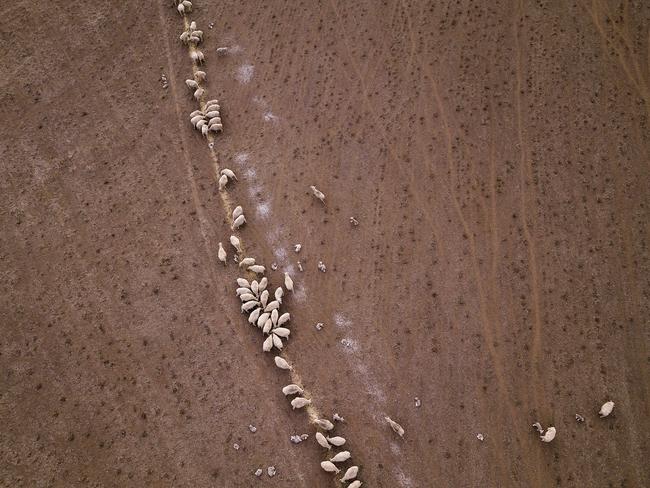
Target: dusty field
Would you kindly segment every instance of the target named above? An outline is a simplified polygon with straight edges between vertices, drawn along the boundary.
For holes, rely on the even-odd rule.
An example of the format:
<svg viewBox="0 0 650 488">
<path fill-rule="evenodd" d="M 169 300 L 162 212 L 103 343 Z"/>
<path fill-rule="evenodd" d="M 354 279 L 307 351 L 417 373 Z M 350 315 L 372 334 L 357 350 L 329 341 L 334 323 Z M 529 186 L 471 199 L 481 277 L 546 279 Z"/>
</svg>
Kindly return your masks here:
<svg viewBox="0 0 650 488">
<path fill-rule="evenodd" d="M 196 0 L 193 16 L 205 33 L 209 96 L 221 98 L 225 128 L 215 147 L 222 163 L 240 174 L 228 196 L 246 210 L 250 223 L 241 231 L 250 254 L 281 267 L 268 276 L 277 285 L 284 270 L 292 270 L 298 291 L 286 303 L 293 317 L 288 353 L 322 413 L 338 412 L 348 420 L 341 428 L 367 487 L 650 487 L 650 330 L 650 182 L 649 4 L 645 2 L 436 2 L 408 1 L 245 2 Z M 178 38 L 183 22 L 167 2 L 31 2 L 19 0 L 3 5 L 0 20 L 0 196 L 0 487 L 59 487 L 330 487 L 336 483 L 317 466 L 323 455 L 313 439 L 295 447 L 288 436 L 313 431 L 304 414 L 293 412 L 279 389 L 288 382 L 261 350 L 260 333 L 246 325 L 234 293 L 235 266 L 219 267 L 215 250 L 230 234 L 206 143 L 186 120 L 195 105 L 183 83 L 192 65 Z M 540 443 L 530 426 L 536 419 L 559 430 L 553 444 Z M 398 439 L 381 420 L 388 414 L 406 427 L 405 439 Z M 612 417 L 601 421 L 595 412 L 610 397 L 617 403 Z M 325 209 L 306 193 L 312 183 L 328 195 Z M 252 472 L 275 464 L 279 475 L 256 479 Z M 218 46 L 230 46 L 230 56 L 217 58 Z M 171 82 L 165 91 L 159 81 L 163 72 Z"/>
</svg>

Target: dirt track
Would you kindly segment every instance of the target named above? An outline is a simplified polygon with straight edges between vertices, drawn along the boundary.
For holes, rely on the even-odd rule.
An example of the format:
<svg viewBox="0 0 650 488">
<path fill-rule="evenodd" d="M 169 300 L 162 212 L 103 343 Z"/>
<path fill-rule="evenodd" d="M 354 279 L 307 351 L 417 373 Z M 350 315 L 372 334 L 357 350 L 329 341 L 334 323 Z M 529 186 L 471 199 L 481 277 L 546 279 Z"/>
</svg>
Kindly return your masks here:
<svg viewBox="0 0 650 488">
<path fill-rule="evenodd" d="M 294 325 L 288 351 L 322 413 L 338 412 L 348 420 L 342 429 L 367 487 L 649 487 L 650 375 L 650 253 L 650 129 L 649 6 L 620 8 L 613 3 L 460 2 L 447 5 L 418 2 L 197 2 L 192 17 L 204 31 L 209 94 L 222 100 L 225 133 L 216 139 L 219 159 L 241 177 L 228 193 L 250 216 L 242 235 L 252 256 L 281 267 L 269 277 L 279 285 L 282 271 L 292 268 L 298 291 L 287 301 Z M 22 0 L 1 8 L 0 226 L 0 486 L 328 487 L 336 484 L 317 464 L 324 457 L 313 441 L 293 446 L 288 436 L 313 431 L 304 415 L 293 411 L 279 389 L 287 382 L 261 350 L 260 334 L 246 325 L 234 293 L 235 265 L 217 266 L 216 247 L 230 235 L 205 141 L 191 128 L 186 116 L 196 107 L 183 83 L 192 65 L 178 39 L 183 22 L 165 0 L 109 7 L 109 2 L 41 4 Z M 530 427 L 536 419 L 559 430 L 554 443 L 541 444 Z M 405 439 L 398 439 L 381 420 L 388 414 L 406 427 Z M 617 403 L 612 417 L 601 421 L 595 412 L 610 397 Z M 312 183 L 328 195 L 325 209 L 306 192 Z M 251 472 L 273 464 L 278 476 L 257 480 Z M 214 55 L 220 45 L 232 48 L 227 58 Z M 158 78 L 163 72 L 172 84 L 164 91 Z M 575 412 L 587 417 L 585 425 L 574 422 Z"/>
</svg>

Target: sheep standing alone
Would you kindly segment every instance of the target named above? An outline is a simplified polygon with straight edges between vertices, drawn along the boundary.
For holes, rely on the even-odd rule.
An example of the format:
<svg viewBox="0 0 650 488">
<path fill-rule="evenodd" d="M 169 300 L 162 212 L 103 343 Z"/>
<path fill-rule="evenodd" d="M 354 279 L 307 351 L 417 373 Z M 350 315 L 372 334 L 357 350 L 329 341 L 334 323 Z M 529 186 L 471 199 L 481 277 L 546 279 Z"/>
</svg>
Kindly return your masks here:
<svg viewBox="0 0 650 488">
<path fill-rule="evenodd" d="M 389 417 L 386 416 L 385 419 L 395 433 L 397 433 L 402 438 L 405 432 L 401 425 L 394 421 Z"/>
<path fill-rule="evenodd" d="M 239 239 L 235 236 L 233 234 L 230 238 L 230 242 L 233 247 L 235 247 L 236 250 L 241 253 L 242 252 L 241 243 Z"/>
<path fill-rule="evenodd" d="M 608 401 L 602 405 L 599 412 L 599 417 L 604 418 L 610 415 L 613 410 L 615 403 L 612 401 Z"/>
<path fill-rule="evenodd" d="M 293 281 L 287 272 L 285 272 L 285 288 L 288 290 L 293 292 Z"/>
<path fill-rule="evenodd" d="M 323 203 L 325 203 L 325 195 L 319 190 L 314 186 L 312 185 L 310 188 L 312 194 Z"/>
<path fill-rule="evenodd" d="M 550 426 L 542 436 L 540 436 L 541 441 L 544 442 L 548 443 L 552 441 L 555 438 L 556 434 L 556 428 L 552 426 Z"/>
<path fill-rule="evenodd" d="M 226 264 L 226 260 L 227 256 L 226 252 L 223 247 L 222 242 L 219 242 L 218 245 L 218 259 L 225 264 Z"/>
<path fill-rule="evenodd" d="M 275 356 L 274 359 L 276 366 L 281 369 L 290 370 L 292 369 L 288 362 L 281 357 L 279 356 Z"/>
</svg>

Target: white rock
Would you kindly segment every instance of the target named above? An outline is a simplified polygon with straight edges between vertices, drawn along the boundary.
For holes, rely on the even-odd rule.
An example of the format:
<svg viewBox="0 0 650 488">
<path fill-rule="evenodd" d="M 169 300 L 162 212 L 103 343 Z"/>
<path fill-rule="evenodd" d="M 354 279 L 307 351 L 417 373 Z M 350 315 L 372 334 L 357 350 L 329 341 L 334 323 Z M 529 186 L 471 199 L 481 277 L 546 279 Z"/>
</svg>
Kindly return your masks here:
<svg viewBox="0 0 650 488">
<path fill-rule="evenodd" d="M 267 475 L 270 477 L 274 477 L 276 474 L 276 468 L 273 466 L 269 466 L 267 469 Z"/>
</svg>

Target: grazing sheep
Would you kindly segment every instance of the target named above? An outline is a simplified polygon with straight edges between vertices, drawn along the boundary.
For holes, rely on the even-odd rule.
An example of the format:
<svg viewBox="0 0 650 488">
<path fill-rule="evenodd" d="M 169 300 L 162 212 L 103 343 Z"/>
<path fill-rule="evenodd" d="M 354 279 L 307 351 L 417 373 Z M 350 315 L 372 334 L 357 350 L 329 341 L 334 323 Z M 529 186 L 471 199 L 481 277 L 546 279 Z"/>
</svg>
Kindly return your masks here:
<svg viewBox="0 0 650 488">
<path fill-rule="evenodd" d="M 226 47 L 220 47 L 216 49 L 216 52 L 218 56 L 223 56 L 227 55 L 228 51 L 228 48 Z"/>
<path fill-rule="evenodd" d="M 191 35 L 197 37 L 201 42 L 203 39 L 203 31 L 199 30 L 192 30 Z"/>
<path fill-rule="evenodd" d="M 262 309 L 258 308 L 254 310 L 253 311 L 249 316 L 248 321 L 248 322 L 253 325 L 256 325 L 256 323 L 258 319 Z"/>
<path fill-rule="evenodd" d="M 198 121 L 195 127 L 199 130 L 203 130 L 201 129 L 206 125 L 206 121 L 203 119 Z"/>
<path fill-rule="evenodd" d="M 268 352 L 272 350 L 273 344 L 272 335 L 269 335 L 263 344 L 263 352 Z"/>
<path fill-rule="evenodd" d="M 226 252 L 223 247 L 222 242 L 219 242 L 218 247 L 218 259 L 225 264 L 226 264 L 226 260 L 227 256 Z"/>
<path fill-rule="evenodd" d="M 210 119 L 217 118 L 221 117 L 220 116 L 220 111 L 218 110 L 209 110 L 211 111 L 206 111 L 206 117 Z M 210 107 L 214 109 L 214 105 Z"/>
<path fill-rule="evenodd" d="M 201 42 L 201 39 L 198 37 L 193 34 L 195 33 L 192 33 L 189 38 L 189 42 L 194 44 L 197 45 Z"/>
<path fill-rule="evenodd" d="M 185 11 L 187 12 L 191 12 L 192 10 L 192 2 L 188 0 L 184 0 L 180 3 L 185 7 Z"/>
<path fill-rule="evenodd" d="M 277 335 L 273 334 L 272 334 L 269 336 L 273 338 L 272 339 L 273 344 L 278 350 L 282 350 L 283 346 L 282 340 Z M 270 320 L 266 322 L 270 324 Z M 270 326 L 269 329 L 270 331 Z"/>
<path fill-rule="evenodd" d="M 207 77 L 206 73 L 203 71 L 199 71 L 201 70 L 194 72 L 194 78 L 197 82 L 200 81 L 205 81 Z"/>
<path fill-rule="evenodd" d="M 258 319 L 257 324 L 258 327 L 262 328 L 269 319 L 270 314 L 266 312 L 263 312 Z"/>
<path fill-rule="evenodd" d="M 225 168 L 221 170 L 221 174 L 226 176 L 230 179 L 238 180 L 234 172 L 231 170 L 227 168 Z"/>
<path fill-rule="evenodd" d="M 277 325 L 280 326 L 284 324 L 290 320 L 290 313 L 286 312 L 283 314 L 278 318 Z"/>
<path fill-rule="evenodd" d="M 197 26 L 196 21 L 191 21 L 189 26 L 189 30 L 192 31 L 196 30 Z"/>
<path fill-rule="evenodd" d="M 238 287 L 236 290 L 236 292 L 237 296 L 241 296 L 243 294 L 251 293 L 251 289 L 250 289 L 246 287 Z"/>
<path fill-rule="evenodd" d="M 185 7 L 182 3 L 177 6 L 177 9 L 180 15 L 183 16 L 185 13 Z"/>
<path fill-rule="evenodd" d="M 239 262 L 239 267 L 247 267 L 255 264 L 255 259 L 250 257 L 246 257 Z"/>
<path fill-rule="evenodd" d="M 209 105 L 213 104 L 217 105 L 219 104 L 219 100 L 217 99 L 213 99 L 206 102 L 206 106 Z"/>
<path fill-rule="evenodd" d="M 236 230 L 237 229 L 246 223 L 246 220 L 244 215 L 240 215 L 234 220 L 232 225 L 231 228 L 232 230 Z"/>
<path fill-rule="evenodd" d="M 198 115 L 204 116 L 202 115 L 204 115 L 202 111 L 200 110 L 195 110 L 190 114 L 190 118 L 194 117 Z"/>
<path fill-rule="evenodd" d="M 259 285 L 259 290 L 260 292 L 264 291 L 267 287 L 268 283 L 268 279 L 265 277 L 264 277 L 260 280 Z"/>
<path fill-rule="evenodd" d="M 303 397 L 296 397 L 291 401 L 292 409 L 299 409 L 311 404 L 311 400 L 307 399 Z"/>
<path fill-rule="evenodd" d="M 281 287 L 277 287 L 274 294 L 276 301 L 279 301 L 277 302 L 282 303 L 282 298 L 284 294 L 283 288 Z"/>
<path fill-rule="evenodd" d="M 288 290 L 293 292 L 293 281 L 287 272 L 285 272 L 285 288 Z"/>
<path fill-rule="evenodd" d="M 216 125 L 222 125 L 222 121 L 220 117 L 211 117 L 213 118 L 209 118 L 209 122 L 208 123 L 209 126 Z M 213 113 L 212 111 L 211 113 Z"/>
<path fill-rule="evenodd" d="M 220 111 L 220 107 L 219 105 L 211 104 L 207 103 L 206 105 L 205 103 L 204 111 L 205 113 L 218 112 Z"/>
<path fill-rule="evenodd" d="M 242 206 L 237 206 L 233 211 L 232 215 L 232 219 L 235 220 L 241 215 L 243 215 L 243 210 Z"/>
<path fill-rule="evenodd" d="M 198 88 L 200 88 L 199 87 L 198 83 L 194 80 L 190 79 L 186 79 L 185 82 L 188 88 L 194 90 Z"/>
<path fill-rule="evenodd" d="M 243 302 L 251 301 L 252 300 L 256 300 L 256 298 L 253 294 L 249 292 L 250 293 L 245 293 L 239 296 L 240 300 Z"/>
<path fill-rule="evenodd" d="M 277 367 L 281 369 L 291 369 L 291 367 L 284 359 L 279 356 L 275 356 L 274 360 Z"/>
<path fill-rule="evenodd" d="M 336 437 L 327 437 L 328 442 L 333 445 L 337 447 L 339 447 L 345 444 L 346 443 L 346 439 L 342 437 L 338 436 Z"/>
<path fill-rule="evenodd" d="M 290 330 L 286 328 L 279 327 L 274 329 L 273 328 L 273 333 L 278 336 L 284 338 L 288 338 L 291 332 Z"/>
<path fill-rule="evenodd" d="M 265 308 L 265 312 L 270 312 L 273 310 L 278 309 L 280 305 L 279 304 L 278 302 L 274 300 L 275 301 L 270 302 Z"/>
<path fill-rule="evenodd" d="M 246 268 L 250 271 L 257 274 L 263 274 L 265 271 L 265 267 L 261 265 L 253 265 Z"/>
<path fill-rule="evenodd" d="M 241 306 L 241 313 L 248 312 L 252 311 L 252 310 L 260 305 L 257 301 L 248 301 Z"/>
<path fill-rule="evenodd" d="M 223 175 L 219 178 L 218 184 L 219 182 L 219 190 L 223 190 L 226 186 L 228 182 L 228 180 L 227 176 Z"/>
<path fill-rule="evenodd" d="M 264 308 L 266 306 L 268 302 L 269 294 L 268 290 L 265 290 L 261 293 L 260 298 L 260 302 Z"/>
<path fill-rule="evenodd" d="M 322 461 L 321 464 L 322 469 L 326 471 L 327 472 L 339 473 L 340 471 L 332 462 L 328 461 Z"/>
<path fill-rule="evenodd" d="M 602 405 L 599 412 L 599 417 L 604 418 L 610 415 L 615 405 L 616 404 L 612 401 L 608 401 Z"/>
<path fill-rule="evenodd" d="M 313 185 L 309 187 L 313 195 L 317 198 L 323 203 L 325 203 L 325 195 L 314 186 Z"/>
<path fill-rule="evenodd" d="M 179 39 L 185 44 L 187 44 L 190 36 L 189 32 L 185 31 L 179 36 Z"/>
<path fill-rule="evenodd" d="M 331 449 L 331 445 L 328 442 L 324 435 L 319 432 L 317 432 L 315 436 L 316 440 L 318 444 L 327 449 Z"/>
<path fill-rule="evenodd" d="M 239 239 L 236 236 L 232 235 L 231 235 L 230 240 L 231 245 L 239 252 L 241 253 L 242 252 L 241 243 Z"/>
<path fill-rule="evenodd" d="M 341 479 L 340 481 L 343 482 L 349 481 L 354 479 L 357 477 L 359 469 L 358 466 L 352 466 L 346 471 L 344 475 Z"/>
<path fill-rule="evenodd" d="M 201 50 L 196 50 L 191 52 L 190 56 L 193 61 L 198 64 L 205 62 L 204 61 L 204 55 Z"/>
<path fill-rule="evenodd" d="M 251 286 L 247 279 L 241 278 L 237 278 L 236 283 L 237 281 L 238 286 L 244 288 L 249 288 L 249 290 Z M 231 238 L 231 244 L 232 242 L 232 236 Z"/>
<path fill-rule="evenodd" d="M 401 425 L 395 422 L 389 417 L 385 417 L 385 419 L 388 423 L 394 432 L 396 432 L 402 438 L 405 432 Z"/>
<path fill-rule="evenodd" d="M 204 116 L 202 115 L 195 115 L 189 120 L 196 129 L 198 123 L 202 121 L 205 122 Z"/>
<path fill-rule="evenodd" d="M 295 384 L 290 384 L 282 388 L 282 393 L 286 396 L 297 394 L 302 394 L 304 390 L 297 385 Z"/>
<path fill-rule="evenodd" d="M 208 126 L 208 130 L 215 132 L 215 133 L 224 131 L 223 130 L 223 126 L 224 125 L 216 123 L 218 124 L 213 124 Z"/>
<path fill-rule="evenodd" d="M 207 136 L 209 130 L 206 124 L 201 127 L 201 132 L 203 137 Z"/>
<path fill-rule="evenodd" d="M 197 88 L 194 92 L 193 96 L 196 100 L 200 100 L 200 99 L 203 95 L 205 92 L 206 91 L 202 88 Z"/>
<path fill-rule="evenodd" d="M 348 451 L 344 451 L 337 453 L 334 457 L 330 459 L 330 462 L 336 463 L 337 462 L 342 462 L 346 461 L 351 458 L 351 453 Z"/>
<path fill-rule="evenodd" d="M 271 330 L 273 325 L 271 320 L 269 319 L 267 319 L 262 329 L 263 333 L 264 334 L 268 334 Z"/>
<path fill-rule="evenodd" d="M 346 488 L 359 488 L 361 487 L 363 483 L 361 481 L 357 480 L 353 482 Z"/>
<path fill-rule="evenodd" d="M 329 420 L 325 419 L 316 419 L 314 422 L 322 429 L 328 431 L 333 429 L 334 425 Z"/>
<path fill-rule="evenodd" d="M 556 428 L 552 426 L 548 428 L 544 434 L 544 435 L 540 436 L 541 441 L 544 442 L 548 443 L 552 441 L 555 437 L 556 435 Z"/>
<path fill-rule="evenodd" d="M 254 279 L 251 283 L 251 290 L 257 295 L 259 292 L 259 283 L 255 280 Z"/>
</svg>

